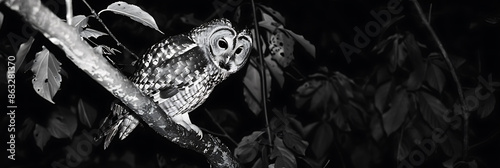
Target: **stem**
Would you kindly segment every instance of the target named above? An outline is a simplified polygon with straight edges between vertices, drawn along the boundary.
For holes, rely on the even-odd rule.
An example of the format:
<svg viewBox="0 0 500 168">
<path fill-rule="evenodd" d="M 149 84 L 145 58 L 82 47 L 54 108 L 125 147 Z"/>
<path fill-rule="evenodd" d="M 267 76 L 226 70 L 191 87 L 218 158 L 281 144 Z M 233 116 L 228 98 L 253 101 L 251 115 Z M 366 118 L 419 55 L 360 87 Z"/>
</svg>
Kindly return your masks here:
<svg viewBox="0 0 500 168">
<path fill-rule="evenodd" d="M 73 11 L 73 9 L 72 0 L 66 0 L 66 19 L 68 24 L 71 25 L 72 25 Z"/>
<path fill-rule="evenodd" d="M 92 7 L 88 4 L 86 0 L 82 0 L 86 5 L 88 7 L 92 14 L 102 25 L 112 38 L 114 39 L 118 46 L 122 47 L 124 49 L 137 59 L 139 59 L 139 57 L 125 46 L 119 41 L 116 37 L 109 29 L 100 18 L 99 16 Z"/>
<path fill-rule="evenodd" d="M 261 85 L 262 104 L 262 108 L 264 112 L 266 122 L 266 126 L 269 143 L 270 146 L 273 146 L 272 141 L 271 131 L 269 122 L 267 106 L 267 83 L 265 75 L 265 71 L 264 60 L 262 53 L 262 50 L 260 42 L 259 26 L 258 24 L 256 10 L 254 0 L 251 0 L 252 7 L 253 19 L 255 30 L 255 35 L 257 44 L 258 54 L 259 54 L 260 66 L 259 71 L 260 69 Z"/>
<path fill-rule="evenodd" d="M 462 88 L 455 70 L 454 66 L 451 61 L 446 51 L 443 46 L 443 45 L 430 25 L 428 20 L 426 18 L 417 0 L 410 0 L 414 5 L 417 10 L 417 11 L 422 22 L 431 35 L 434 41 L 439 48 L 440 51 L 446 63 L 450 70 L 453 79 L 457 87 L 458 97 L 459 95 L 459 100 L 462 110 L 462 114 L 464 122 L 464 126 L 463 127 L 464 131 L 463 144 L 463 157 L 464 161 L 467 157 L 468 149 L 468 126 L 469 128 L 468 117 L 469 117 L 468 110 L 465 105 L 465 100 L 463 94 Z"/>
</svg>

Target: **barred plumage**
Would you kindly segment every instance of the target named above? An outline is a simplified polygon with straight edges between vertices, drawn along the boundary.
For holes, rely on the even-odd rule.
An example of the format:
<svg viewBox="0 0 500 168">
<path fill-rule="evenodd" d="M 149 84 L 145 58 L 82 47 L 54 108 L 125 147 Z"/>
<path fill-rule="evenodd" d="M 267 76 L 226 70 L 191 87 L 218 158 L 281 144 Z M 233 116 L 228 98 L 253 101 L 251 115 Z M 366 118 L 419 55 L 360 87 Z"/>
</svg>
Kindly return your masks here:
<svg viewBox="0 0 500 168">
<path fill-rule="evenodd" d="M 220 83 L 230 75 L 236 72 L 243 66 L 247 59 L 252 45 L 251 37 L 248 31 L 236 32 L 229 21 L 225 19 L 211 21 L 194 29 L 187 34 L 178 35 L 167 38 L 152 46 L 136 64 L 136 71 L 130 78 L 133 83 L 144 93 L 149 96 L 177 123 L 185 127 L 198 133 L 198 135 L 202 136 L 201 130 L 189 120 L 188 113 L 200 106 L 208 97 L 216 85 Z M 134 129 L 138 122 L 133 121 L 119 122 L 121 129 L 130 131 L 120 131 L 120 138 L 123 139 Z M 117 108 L 113 106 L 116 114 L 129 115 L 126 108 Z M 106 138 L 105 146 L 106 148 L 111 138 Z M 122 117 L 122 119 L 130 120 L 130 117 Z M 110 135 L 114 135 L 116 130 L 113 131 Z"/>
</svg>

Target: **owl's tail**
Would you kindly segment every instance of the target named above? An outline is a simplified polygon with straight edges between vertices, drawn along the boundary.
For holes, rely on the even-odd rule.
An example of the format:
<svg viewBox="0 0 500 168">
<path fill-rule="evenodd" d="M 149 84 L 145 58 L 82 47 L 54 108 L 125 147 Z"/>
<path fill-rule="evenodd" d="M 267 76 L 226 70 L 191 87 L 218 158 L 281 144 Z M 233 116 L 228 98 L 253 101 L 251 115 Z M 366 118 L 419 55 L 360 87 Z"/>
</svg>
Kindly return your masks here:
<svg viewBox="0 0 500 168">
<path fill-rule="evenodd" d="M 117 99 L 111 103 L 111 113 L 105 118 L 100 127 L 98 136 L 94 137 L 95 142 L 96 141 L 106 136 L 104 144 L 104 149 L 106 149 L 117 132 L 120 132 L 119 136 L 120 140 L 125 139 L 135 128 L 139 124 L 139 120 L 138 120 L 129 112 L 129 108 L 119 101 Z"/>
</svg>

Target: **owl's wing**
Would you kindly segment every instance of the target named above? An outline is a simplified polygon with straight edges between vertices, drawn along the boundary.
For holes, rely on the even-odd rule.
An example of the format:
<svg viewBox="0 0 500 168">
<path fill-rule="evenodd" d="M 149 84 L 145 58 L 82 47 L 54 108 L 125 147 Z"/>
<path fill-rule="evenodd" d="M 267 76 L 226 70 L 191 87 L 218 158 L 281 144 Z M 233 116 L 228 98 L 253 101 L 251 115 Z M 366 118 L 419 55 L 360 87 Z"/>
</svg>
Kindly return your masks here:
<svg viewBox="0 0 500 168">
<path fill-rule="evenodd" d="M 138 62 L 136 71 L 131 80 L 145 93 L 157 101 L 168 98 L 176 94 L 180 90 L 187 86 L 191 86 L 199 74 L 203 73 L 203 69 L 206 65 L 208 61 L 204 56 L 201 48 L 186 35 L 177 35 L 166 39 L 152 46 L 140 61 Z"/>
</svg>

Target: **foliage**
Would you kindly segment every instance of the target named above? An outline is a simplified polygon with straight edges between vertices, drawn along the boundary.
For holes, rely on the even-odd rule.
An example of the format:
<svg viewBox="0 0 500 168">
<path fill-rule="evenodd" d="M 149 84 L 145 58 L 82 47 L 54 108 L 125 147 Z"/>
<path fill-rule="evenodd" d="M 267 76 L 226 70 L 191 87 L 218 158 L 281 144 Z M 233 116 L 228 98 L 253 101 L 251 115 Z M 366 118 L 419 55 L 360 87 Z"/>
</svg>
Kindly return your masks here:
<svg viewBox="0 0 500 168">
<path fill-rule="evenodd" d="M 339 35 L 343 34 L 353 34 L 352 28 L 363 24 L 346 23 L 346 29 L 323 30 L 324 39 L 311 38 L 311 32 L 301 32 L 296 22 L 301 22 L 271 3 L 258 3 L 254 5 L 239 0 L 225 2 L 214 0 L 212 14 L 200 21 L 197 13 L 181 12 L 168 19 L 156 15 L 154 7 L 145 9 L 139 4 L 130 4 L 126 2 L 114 2 L 101 10 L 88 15 L 75 15 L 70 25 L 76 27 L 81 37 L 93 47 L 95 51 L 107 59 L 126 74 L 131 73 L 130 66 L 134 59 L 128 47 L 134 45 L 136 40 L 128 44 L 119 42 L 130 38 L 124 33 L 114 36 L 111 32 L 127 27 L 127 23 L 140 23 L 133 28 L 139 29 L 154 30 L 158 39 L 164 34 L 173 34 L 188 29 L 176 27 L 172 24 L 196 25 L 218 16 L 232 18 L 238 26 L 250 29 L 253 35 L 254 47 L 247 68 L 221 85 L 206 103 L 193 113 L 193 122 L 201 125 L 205 131 L 221 137 L 224 143 L 232 145 L 234 155 L 244 167 L 459 167 L 494 167 L 499 163 L 480 152 L 484 145 L 495 141 L 498 128 L 492 125 L 498 120 L 495 89 L 499 87 L 495 71 L 480 66 L 493 59 L 480 55 L 461 54 L 453 42 L 454 38 L 438 34 L 450 53 L 452 66 L 448 65 L 441 52 L 425 29 L 421 27 L 411 3 L 403 3 L 404 12 L 389 16 L 386 24 L 379 24 L 378 33 L 367 36 L 369 28 L 353 32 L 364 34 L 368 39 L 368 45 L 361 47 L 346 61 L 341 56 L 326 52 L 335 45 L 340 47 L 333 50 L 343 51 L 341 41 L 354 41 L 364 35 Z M 128 139 L 112 145 L 106 151 L 100 150 L 102 143 L 92 139 L 100 123 L 108 113 L 112 97 L 102 90 L 68 61 L 60 52 L 38 36 L 30 36 L 19 48 L 16 54 L 16 68 L 19 81 L 33 81 L 16 88 L 34 88 L 21 94 L 30 99 L 22 103 L 36 105 L 33 112 L 23 114 L 18 133 L 21 157 L 26 160 L 32 159 L 53 167 L 87 167 L 100 165 L 104 167 L 111 165 L 122 167 L 180 167 L 185 166 L 200 167 L 207 166 L 204 159 L 194 154 L 179 150 L 147 129 L 136 130 Z M 371 14 L 387 10 L 385 6 L 371 3 Z M 111 31 L 102 22 L 111 22 L 109 17 L 118 18 Z M 345 63 L 330 64 L 333 56 L 342 58 Z M 483 24 L 496 24 L 495 17 L 488 17 Z M 166 146 L 177 150 L 159 151 L 157 146 Z M 321 21 L 328 21 L 318 12 L 314 18 Z M 148 44 L 136 44 L 145 48 L 156 41 L 149 39 Z M 428 19 L 438 16 L 430 8 Z M 125 17 L 108 16 L 106 10 Z M 462 92 L 466 102 L 462 103 L 457 90 Z M 431 22 L 437 32 L 442 24 Z M 481 23 L 470 21 L 471 29 Z M 458 73 L 459 80 L 453 79 L 452 72 Z M 92 25 L 101 22 L 104 26 Z M 255 19 L 251 13 L 255 9 Z M 348 66 L 355 68 L 337 68 Z M 207 114 L 211 120 L 206 121 Z M 102 102 L 94 100 L 101 98 Z"/>
</svg>

